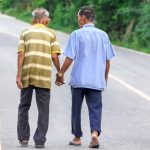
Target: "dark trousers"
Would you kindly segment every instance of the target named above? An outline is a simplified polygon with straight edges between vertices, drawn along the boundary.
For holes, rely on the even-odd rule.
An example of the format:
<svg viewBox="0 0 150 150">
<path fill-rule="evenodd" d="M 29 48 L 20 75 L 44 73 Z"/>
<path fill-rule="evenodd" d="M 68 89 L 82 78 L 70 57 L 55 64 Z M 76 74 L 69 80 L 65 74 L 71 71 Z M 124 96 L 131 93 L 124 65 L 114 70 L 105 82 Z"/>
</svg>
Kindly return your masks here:
<svg viewBox="0 0 150 150">
<path fill-rule="evenodd" d="M 33 91 L 35 88 L 37 106 L 38 110 L 38 117 L 37 128 L 34 135 L 34 140 L 36 144 L 44 144 L 46 140 L 46 134 L 48 129 L 49 119 L 49 109 L 50 95 L 50 91 L 49 89 L 39 88 L 32 86 L 28 86 L 30 87 L 24 88 L 21 91 L 21 95 L 20 102 L 18 110 L 18 123 L 17 128 L 18 136 L 18 140 L 29 140 L 30 134 L 30 128 L 28 120 L 28 112 L 30 108 L 31 104 L 32 97 Z"/>
<path fill-rule="evenodd" d="M 90 123 L 91 133 L 95 130 L 100 134 L 101 130 L 101 124 L 102 106 L 102 100 L 101 91 L 97 90 L 90 89 L 86 88 L 75 88 L 71 87 L 72 97 L 72 131 L 72 135 L 73 133 L 76 137 L 80 137 L 82 136 L 81 123 L 81 110 L 84 97 L 85 95 L 87 106 L 88 106 L 89 114 Z"/>
</svg>

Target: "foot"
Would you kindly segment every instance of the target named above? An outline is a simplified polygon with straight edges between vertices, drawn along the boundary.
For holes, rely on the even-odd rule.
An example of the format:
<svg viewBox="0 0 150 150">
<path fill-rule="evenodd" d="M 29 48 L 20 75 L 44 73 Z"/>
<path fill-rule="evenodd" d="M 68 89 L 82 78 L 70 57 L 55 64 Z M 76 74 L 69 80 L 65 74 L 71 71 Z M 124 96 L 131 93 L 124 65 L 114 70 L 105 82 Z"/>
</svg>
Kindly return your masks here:
<svg viewBox="0 0 150 150">
<path fill-rule="evenodd" d="M 69 145 L 78 146 L 82 145 L 81 144 L 81 140 L 80 137 L 76 137 L 71 141 L 70 141 Z"/>
<path fill-rule="evenodd" d="M 92 148 L 99 148 L 98 134 L 98 132 L 97 131 L 93 131 L 92 134 L 91 141 L 89 147 Z"/>
<path fill-rule="evenodd" d="M 45 147 L 44 144 L 35 144 L 35 148 L 44 148 Z"/>
<path fill-rule="evenodd" d="M 21 140 L 19 141 L 20 145 L 24 147 L 28 145 L 28 140 Z"/>
</svg>

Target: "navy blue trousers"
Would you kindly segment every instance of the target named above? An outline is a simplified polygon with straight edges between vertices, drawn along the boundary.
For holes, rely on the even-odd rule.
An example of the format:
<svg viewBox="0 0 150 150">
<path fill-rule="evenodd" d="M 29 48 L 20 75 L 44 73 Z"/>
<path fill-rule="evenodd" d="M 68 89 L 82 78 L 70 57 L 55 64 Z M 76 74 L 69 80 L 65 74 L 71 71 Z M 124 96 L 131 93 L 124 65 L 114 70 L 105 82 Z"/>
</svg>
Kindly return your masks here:
<svg viewBox="0 0 150 150">
<path fill-rule="evenodd" d="M 72 114 L 71 118 L 72 128 L 72 134 L 73 134 L 77 137 L 82 137 L 81 120 L 81 110 L 84 97 L 85 97 L 88 108 L 89 114 L 90 125 L 91 133 L 95 130 L 100 134 L 101 130 L 101 125 L 102 107 L 102 100 L 101 91 L 99 90 L 90 89 L 86 88 L 75 88 L 71 87 L 72 97 Z"/>
</svg>

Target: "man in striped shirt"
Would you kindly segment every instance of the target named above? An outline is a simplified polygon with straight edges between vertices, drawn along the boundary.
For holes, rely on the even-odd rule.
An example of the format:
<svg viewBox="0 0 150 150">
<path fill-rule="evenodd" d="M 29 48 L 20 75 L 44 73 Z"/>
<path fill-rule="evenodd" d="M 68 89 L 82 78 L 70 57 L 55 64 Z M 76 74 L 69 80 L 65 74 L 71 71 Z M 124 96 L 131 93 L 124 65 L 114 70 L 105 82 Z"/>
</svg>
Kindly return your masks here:
<svg viewBox="0 0 150 150">
<path fill-rule="evenodd" d="M 56 36 L 53 30 L 47 28 L 49 21 L 49 15 L 48 11 L 42 8 L 38 8 L 33 11 L 32 14 L 33 15 L 32 26 L 21 33 L 20 38 L 18 50 L 18 68 L 16 82 L 19 89 L 21 89 L 21 95 L 18 113 L 18 124 L 17 128 L 18 134 L 18 139 L 21 145 L 26 146 L 28 143 L 30 132 L 29 124 L 28 119 L 28 112 L 31 105 L 32 95 L 34 88 L 36 95 L 36 100 L 39 114 L 38 115 L 38 122 L 36 131 L 34 135 L 35 147 L 39 148 L 43 148 L 46 140 L 46 134 L 48 129 L 49 115 L 50 87 L 51 89 L 51 80 L 52 60 L 58 72 L 60 70 L 60 66 L 59 61 L 58 54 L 60 54 L 60 49 L 59 44 L 56 39 Z"/>
</svg>

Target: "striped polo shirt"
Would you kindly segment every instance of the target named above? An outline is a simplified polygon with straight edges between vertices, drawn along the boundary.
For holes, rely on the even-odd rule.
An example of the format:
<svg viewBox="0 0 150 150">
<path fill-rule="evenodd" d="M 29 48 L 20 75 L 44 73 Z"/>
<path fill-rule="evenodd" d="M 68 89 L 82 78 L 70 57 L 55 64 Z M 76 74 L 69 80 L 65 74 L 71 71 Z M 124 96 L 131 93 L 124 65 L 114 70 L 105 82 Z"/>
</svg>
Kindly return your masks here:
<svg viewBox="0 0 150 150">
<path fill-rule="evenodd" d="M 18 53 L 20 51 L 24 52 L 25 55 L 23 64 L 21 72 L 21 78 L 23 86 L 24 89 L 30 85 L 37 87 L 50 89 L 51 85 L 51 78 L 52 62 L 51 55 L 55 53 L 60 54 L 60 49 L 58 41 L 56 40 L 56 36 L 53 30 L 50 29 L 41 24 L 37 24 L 33 25 L 29 28 L 25 30 L 21 33 L 20 38 L 18 49 Z"/>
</svg>

